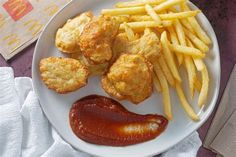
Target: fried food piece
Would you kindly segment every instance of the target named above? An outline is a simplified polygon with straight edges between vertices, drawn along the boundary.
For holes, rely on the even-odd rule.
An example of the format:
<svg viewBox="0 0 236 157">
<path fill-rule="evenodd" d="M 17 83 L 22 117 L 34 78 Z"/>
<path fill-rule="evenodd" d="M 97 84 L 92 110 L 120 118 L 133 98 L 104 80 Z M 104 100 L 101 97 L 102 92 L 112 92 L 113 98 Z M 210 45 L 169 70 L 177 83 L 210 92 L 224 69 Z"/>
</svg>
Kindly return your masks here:
<svg viewBox="0 0 236 157">
<path fill-rule="evenodd" d="M 134 48 L 132 49 L 136 50 L 131 53 L 136 53 L 144 55 L 147 60 L 151 62 L 151 63 L 156 62 L 160 55 L 161 49 L 161 45 L 159 39 L 155 33 L 150 31 L 146 31 L 143 36 L 140 38 L 139 43 L 138 45 L 134 46 Z"/>
<path fill-rule="evenodd" d="M 107 62 L 101 64 L 97 64 L 95 65 L 90 63 L 82 54 L 78 53 L 74 53 L 69 56 L 72 58 L 78 60 L 83 64 L 87 66 L 89 70 L 89 75 L 92 76 L 96 75 L 100 75 L 104 74 L 104 73 L 107 69 L 109 67 L 109 63 Z"/>
<path fill-rule="evenodd" d="M 122 54 L 117 60 L 111 67 L 109 71 L 106 75 L 103 76 L 102 81 L 102 86 L 105 91 L 112 96 L 120 100 L 127 99 L 136 104 L 137 104 L 143 101 L 151 95 L 152 91 L 152 66 L 146 59 L 146 58 L 141 55 L 137 54 Z"/>
<path fill-rule="evenodd" d="M 113 51 L 113 55 L 109 62 L 107 62 L 99 64 L 95 64 L 91 63 L 91 61 L 86 58 L 80 53 L 74 53 L 70 54 L 70 58 L 72 58 L 78 60 L 83 64 L 87 66 L 89 70 L 89 74 L 90 76 L 99 75 L 103 75 L 106 71 L 107 73 L 108 68 L 115 62 L 120 55 L 121 54 L 115 54 L 117 53 Z"/>
<path fill-rule="evenodd" d="M 121 95 L 116 89 L 113 85 L 111 81 L 107 78 L 108 77 L 104 75 L 102 78 L 101 83 L 102 83 L 102 87 L 105 91 L 105 92 L 114 97 L 120 100 L 126 99 L 125 98 L 125 96 Z"/>
<path fill-rule="evenodd" d="M 59 28 L 56 34 L 56 38 L 55 43 L 56 47 L 62 52 L 67 53 L 76 53 L 81 52 L 80 48 L 78 44 L 78 39 L 82 32 L 86 24 L 87 24 L 92 20 L 93 16 L 94 15 L 90 12 L 85 12 L 72 19 L 69 19 L 65 25 L 61 28 Z"/>
<path fill-rule="evenodd" d="M 58 93 L 63 94 L 74 91 L 86 85 L 87 84 L 88 72 L 88 68 L 82 64 L 77 60 L 69 58 L 51 57 L 43 59 L 42 59 L 39 66 L 41 77 L 43 81 L 48 88 L 53 90 L 57 92 Z"/>
<path fill-rule="evenodd" d="M 112 57 L 112 51 L 111 47 L 114 40 L 118 32 L 119 27 L 119 23 L 115 20 L 115 18 L 105 16 L 101 16 L 98 18 L 94 19 L 86 25 L 79 39 L 79 45 L 84 56 L 88 59 L 95 64 L 100 64 L 109 61 Z"/>
<path fill-rule="evenodd" d="M 129 40 L 126 34 L 127 33 L 120 33 L 116 36 L 112 49 L 113 49 L 113 53 L 114 53 L 118 55 L 120 55 L 124 53 L 130 53 L 135 50 L 135 45 L 138 45 L 140 40 L 130 41 Z"/>
<path fill-rule="evenodd" d="M 114 52 L 117 54 L 129 53 L 136 54 L 142 54 L 147 60 L 151 62 L 151 63 L 156 61 L 159 58 L 161 50 L 161 45 L 159 39 L 155 33 L 150 31 L 146 31 L 142 37 L 134 41 L 129 41 L 126 35 L 127 34 L 122 33 L 118 34 L 115 40 L 113 48 L 113 52 Z"/>
</svg>

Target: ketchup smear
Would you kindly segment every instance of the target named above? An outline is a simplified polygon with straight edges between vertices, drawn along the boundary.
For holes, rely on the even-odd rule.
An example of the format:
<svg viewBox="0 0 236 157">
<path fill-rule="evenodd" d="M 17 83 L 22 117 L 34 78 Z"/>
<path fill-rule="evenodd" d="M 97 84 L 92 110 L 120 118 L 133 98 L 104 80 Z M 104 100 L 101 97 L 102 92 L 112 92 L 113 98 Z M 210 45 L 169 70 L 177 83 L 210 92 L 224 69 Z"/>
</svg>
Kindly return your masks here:
<svg viewBox="0 0 236 157">
<path fill-rule="evenodd" d="M 102 145 L 117 146 L 125 146 L 139 143 L 147 141 L 155 138 L 163 132 L 167 126 L 168 121 L 165 117 L 155 114 L 140 115 L 129 111 L 124 108 L 120 103 L 110 98 L 102 96 L 95 95 L 91 95 L 83 98 L 75 102 L 72 107 L 69 114 L 70 124 L 72 129 L 76 136 L 85 141 L 90 143 Z"/>
</svg>

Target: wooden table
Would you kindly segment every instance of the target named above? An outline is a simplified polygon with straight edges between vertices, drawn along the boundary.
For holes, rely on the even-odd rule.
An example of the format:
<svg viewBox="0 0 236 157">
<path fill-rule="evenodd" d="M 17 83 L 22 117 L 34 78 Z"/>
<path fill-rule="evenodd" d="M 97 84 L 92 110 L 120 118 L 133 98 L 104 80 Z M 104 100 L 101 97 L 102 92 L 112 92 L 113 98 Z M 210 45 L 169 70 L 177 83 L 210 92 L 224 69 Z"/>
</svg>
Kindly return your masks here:
<svg viewBox="0 0 236 157">
<path fill-rule="evenodd" d="M 221 79 L 221 84 L 219 100 L 221 97 L 223 92 L 234 64 L 236 63 L 236 4 L 236 0 L 192 0 L 198 7 L 202 9 L 203 13 L 207 16 L 213 26 L 217 36 L 219 44 L 221 56 L 221 66 L 222 70 Z M 7 63 L 1 56 L 0 59 L 0 66 L 12 66 L 15 72 L 15 76 L 26 76 L 31 77 L 31 69 L 32 57 L 35 45 L 35 43 L 23 50 L 23 52 L 16 56 Z M 205 137 L 215 112 L 214 111 L 208 120 L 198 131 L 202 140 L 204 140 Z M 216 155 L 210 151 L 201 147 L 198 153 L 198 157 L 215 157 Z"/>
</svg>

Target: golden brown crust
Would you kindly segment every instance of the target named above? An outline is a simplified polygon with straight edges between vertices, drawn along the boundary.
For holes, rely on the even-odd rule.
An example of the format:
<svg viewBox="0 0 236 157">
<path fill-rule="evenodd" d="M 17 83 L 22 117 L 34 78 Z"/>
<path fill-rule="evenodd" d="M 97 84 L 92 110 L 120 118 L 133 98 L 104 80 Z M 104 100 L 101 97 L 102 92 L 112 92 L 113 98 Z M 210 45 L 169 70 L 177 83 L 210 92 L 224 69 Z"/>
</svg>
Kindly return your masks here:
<svg viewBox="0 0 236 157">
<path fill-rule="evenodd" d="M 59 29 L 58 30 L 56 35 L 56 39 L 55 44 L 56 46 L 61 52 L 66 53 L 79 53 L 81 52 L 79 46 L 76 41 L 75 33 L 72 31 L 65 29 L 61 28 Z"/>
<path fill-rule="evenodd" d="M 157 61 L 160 55 L 161 49 L 161 44 L 158 37 L 157 36 L 154 32 L 146 32 L 148 33 L 144 33 L 144 35 L 140 38 L 139 43 L 139 45 L 136 51 L 136 53 L 141 54 L 150 62 L 152 63 Z"/>
<path fill-rule="evenodd" d="M 149 33 L 145 33 L 142 37 L 138 39 L 133 41 L 129 41 L 126 34 L 125 33 L 121 33 L 116 36 L 113 47 L 113 52 L 117 53 L 118 54 L 128 53 L 133 54 L 140 54 L 144 56 L 148 61 L 153 62 L 154 62 L 159 58 L 161 50 L 161 45 L 158 38 L 156 34 L 152 32 L 147 32 Z"/>
<path fill-rule="evenodd" d="M 78 44 L 78 39 L 82 32 L 86 24 L 90 22 L 92 20 L 93 16 L 94 15 L 90 12 L 85 12 L 72 19 L 69 19 L 63 27 L 58 29 L 57 33 L 56 34 L 55 44 L 58 49 L 62 52 L 67 53 L 77 53 L 81 52 L 80 48 Z"/>
<path fill-rule="evenodd" d="M 50 57 L 41 60 L 39 65 L 40 73 L 42 79 L 45 84 L 48 88 L 53 90 L 57 92 L 58 93 L 63 94 L 74 91 L 86 85 L 89 72 L 88 73 L 88 68 L 75 59 L 67 58 L 54 57 Z"/>
<path fill-rule="evenodd" d="M 120 94 L 120 93 L 116 91 L 115 87 L 113 85 L 106 76 L 102 76 L 101 85 L 102 83 L 102 88 L 110 95 L 114 97 L 119 100 L 122 100 L 126 98 Z"/>
<path fill-rule="evenodd" d="M 112 96 L 116 97 L 118 99 L 127 99 L 136 104 L 141 102 L 143 101 L 151 95 L 152 91 L 152 69 L 151 65 L 142 55 L 136 54 L 122 54 L 117 60 L 111 67 L 109 71 L 102 79 L 102 86 L 105 91 Z"/>
<path fill-rule="evenodd" d="M 119 24 L 114 18 L 101 16 L 100 18 L 94 19 L 86 25 L 79 39 L 79 45 L 84 56 L 95 64 L 100 64 L 109 61 L 112 57 L 112 51 L 111 47 L 119 28 Z"/>
<path fill-rule="evenodd" d="M 99 75 L 103 75 L 105 71 L 106 71 L 109 66 L 109 63 L 105 62 L 107 63 L 97 64 L 93 64 L 88 61 L 82 54 L 78 53 L 74 53 L 69 56 L 72 58 L 78 60 L 83 64 L 87 66 L 88 67 L 90 76 Z"/>
</svg>

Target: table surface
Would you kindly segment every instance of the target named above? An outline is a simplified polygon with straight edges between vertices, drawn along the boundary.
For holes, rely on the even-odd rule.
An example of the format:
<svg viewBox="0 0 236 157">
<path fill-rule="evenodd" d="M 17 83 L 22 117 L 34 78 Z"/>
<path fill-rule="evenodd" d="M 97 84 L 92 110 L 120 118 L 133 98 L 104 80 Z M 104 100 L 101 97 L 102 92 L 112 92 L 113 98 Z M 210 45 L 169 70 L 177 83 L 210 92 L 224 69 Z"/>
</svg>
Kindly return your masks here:
<svg viewBox="0 0 236 157">
<path fill-rule="evenodd" d="M 236 32 L 235 34 L 236 28 L 236 0 L 193 0 L 193 3 L 197 5 L 203 12 L 207 16 L 213 27 L 216 33 L 218 40 L 220 49 L 222 74 L 221 75 L 221 84 L 219 100 L 221 97 L 223 92 L 234 64 L 236 63 L 236 52 L 233 51 L 236 50 Z M 15 72 L 15 76 L 26 76 L 31 77 L 31 67 L 32 59 L 35 43 L 32 44 L 22 52 L 9 61 L 7 62 L 0 56 L 0 66 L 12 66 Z M 202 140 L 205 138 L 207 131 L 214 116 L 216 109 L 212 114 L 208 120 L 198 131 Z M 198 153 L 198 157 L 214 157 L 217 155 L 210 151 L 202 147 L 201 147 Z"/>
</svg>

